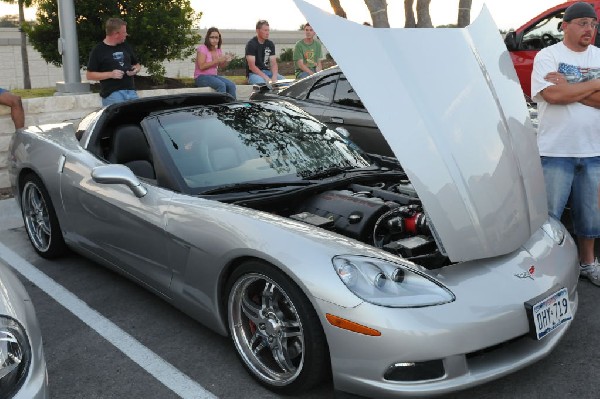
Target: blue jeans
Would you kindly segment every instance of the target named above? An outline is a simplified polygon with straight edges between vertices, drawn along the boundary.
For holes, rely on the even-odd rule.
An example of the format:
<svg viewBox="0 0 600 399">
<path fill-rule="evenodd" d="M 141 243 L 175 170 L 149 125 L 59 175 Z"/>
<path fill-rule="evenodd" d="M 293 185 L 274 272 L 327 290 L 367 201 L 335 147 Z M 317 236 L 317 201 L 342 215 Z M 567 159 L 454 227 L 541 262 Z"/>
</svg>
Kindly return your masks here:
<svg viewBox="0 0 600 399">
<path fill-rule="evenodd" d="M 200 75 L 195 79 L 195 83 L 197 87 L 209 87 L 220 93 L 227 93 L 236 98 L 236 85 L 231 81 L 221 76 L 215 75 Z"/>
<path fill-rule="evenodd" d="M 310 76 L 310 74 L 304 71 L 300 71 L 296 76 L 297 79 L 302 79 L 306 77 Z M 314 68 L 308 68 L 314 73 L 316 73 L 316 67 L 312 67 Z"/>
<path fill-rule="evenodd" d="M 109 96 L 102 98 L 102 105 L 105 106 L 126 101 L 134 99 L 138 99 L 138 96 L 135 90 L 120 90 L 112 92 Z"/>
<path fill-rule="evenodd" d="M 252 85 L 253 84 L 263 83 L 267 83 L 261 76 L 250 72 L 248 76 L 248 84 Z M 263 70 L 261 71 L 265 74 L 270 78 L 272 78 L 273 74 L 270 70 Z M 279 74 L 278 73 L 277 80 L 281 80 L 285 79 L 285 77 Z"/>
<path fill-rule="evenodd" d="M 598 200 L 598 191 L 600 183 L 600 157 L 573 158 L 569 157 L 548 157 L 542 156 L 541 159 L 546 187 L 549 213 L 559 220 L 570 196 L 571 196 L 571 209 L 574 232 L 576 236 L 587 238 L 600 238 L 600 210 Z"/>
</svg>

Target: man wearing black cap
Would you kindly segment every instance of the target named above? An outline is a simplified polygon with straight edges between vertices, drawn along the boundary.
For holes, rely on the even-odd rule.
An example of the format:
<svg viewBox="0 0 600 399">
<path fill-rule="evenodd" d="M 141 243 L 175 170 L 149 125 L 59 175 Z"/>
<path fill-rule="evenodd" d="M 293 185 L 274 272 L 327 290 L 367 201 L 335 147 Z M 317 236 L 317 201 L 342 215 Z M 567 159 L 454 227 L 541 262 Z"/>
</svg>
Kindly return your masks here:
<svg viewBox="0 0 600 399">
<path fill-rule="evenodd" d="M 539 128 L 537 138 L 547 192 L 549 213 L 559 220 L 570 195 L 574 231 L 578 241 L 580 268 L 580 276 L 587 278 L 596 285 L 600 286 L 600 266 L 594 256 L 594 242 L 600 235 L 600 210 L 598 204 L 598 190 L 600 183 L 600 79 L 595 78 L 600 76 L 600 49 L 592 45 L 598 23 L 596 12 L 589 3 L 577 2 L 566 8 L 561 27 L 564 33 L 563 41 L 542 49 L 535 58 L 532 76 L 532 99 L 538 103 Z"/>
</svg>

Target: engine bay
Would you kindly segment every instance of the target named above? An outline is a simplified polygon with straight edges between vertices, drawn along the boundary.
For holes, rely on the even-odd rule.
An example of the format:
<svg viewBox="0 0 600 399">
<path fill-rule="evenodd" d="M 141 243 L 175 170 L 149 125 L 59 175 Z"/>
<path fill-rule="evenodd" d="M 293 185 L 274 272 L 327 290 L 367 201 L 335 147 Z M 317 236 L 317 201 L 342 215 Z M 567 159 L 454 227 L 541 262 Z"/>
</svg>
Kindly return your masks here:
<svg viewBox="0 0 600 399">
<path fill-rule="evenodd" d="M 432 233 L 432 227 L 428 217 L 409 179 L 372 179 L 348 184 L 299 198 L 282 200 L 286 205 L 277 206 L 276 202 L 270 201 L 268 209 L 263 209 L 266 203 L 262 202 L 262 206 L 250 205 L 246 202 L 244 205 L 274 213 L 346 236 L 389 252 L 430 269 L 438 268 L 449 264 L 448 258 L 441 253 Z"/>
</svg>

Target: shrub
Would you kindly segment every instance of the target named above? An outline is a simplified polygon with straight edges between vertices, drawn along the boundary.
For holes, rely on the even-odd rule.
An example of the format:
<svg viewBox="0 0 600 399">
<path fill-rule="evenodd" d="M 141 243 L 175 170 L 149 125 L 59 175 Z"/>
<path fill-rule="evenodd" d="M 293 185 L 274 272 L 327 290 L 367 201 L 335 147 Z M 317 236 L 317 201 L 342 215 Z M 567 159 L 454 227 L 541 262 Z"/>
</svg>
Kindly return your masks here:
<svg viewBox="0 0 600 399">
<path fill-rule="evenodd" d="M 280 55 L 279 60 L 283 62 L 288 61 L 293 61 L 293 49 L 291 48 L 283 48 Z"/>
<path fill-rule="evenodd" d="M 240 57 L 235 55 L 234 53 L 229 52 L 225 54 L 228 55 L 232 57 L 232 59 L 225 69 L 225 70 L 244 69 L 246 68 L 246 61 L 244 57 Z"/>
</svg>

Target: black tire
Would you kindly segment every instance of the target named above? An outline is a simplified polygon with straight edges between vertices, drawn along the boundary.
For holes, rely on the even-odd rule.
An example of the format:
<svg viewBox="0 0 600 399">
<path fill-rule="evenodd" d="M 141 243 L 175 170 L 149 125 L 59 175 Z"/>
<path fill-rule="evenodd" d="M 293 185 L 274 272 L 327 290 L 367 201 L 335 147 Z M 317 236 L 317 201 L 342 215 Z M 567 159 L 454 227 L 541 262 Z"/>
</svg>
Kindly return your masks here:
<svg viewBox="0 0 600 399">
<path fill-rule="evenodd" d="M 319 319 L 311 304 L 297 285 L 281 271 L 272 266 L 257 260 L 245 262 L 234 271 L 227 284 L 227 314 L 229 331 L 237 354 L 248 371 L 258 382 L 272 391 L 283 394 L 298 393 L 309 390 L 330 375 L 330 365 L 329 354 L 325 336 Z"/>
<path fill-rule="evenodd" d="M 35 250 L 41 257 L 49 259 L 55 258 L 64 254 L 67 250 L 59 223 L 50 197 L 44 185 L 39 177 L 34 174 L 29 174 L 24 178 L 20 193 L 21 193 L 21 205 L 22 215 L 26 231 Z"/>
</svg>

